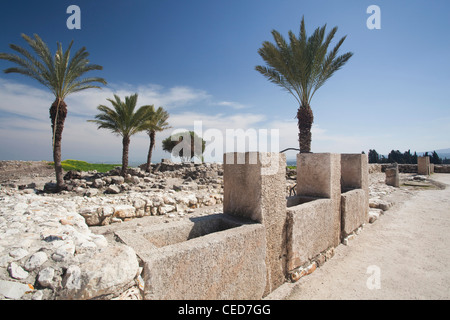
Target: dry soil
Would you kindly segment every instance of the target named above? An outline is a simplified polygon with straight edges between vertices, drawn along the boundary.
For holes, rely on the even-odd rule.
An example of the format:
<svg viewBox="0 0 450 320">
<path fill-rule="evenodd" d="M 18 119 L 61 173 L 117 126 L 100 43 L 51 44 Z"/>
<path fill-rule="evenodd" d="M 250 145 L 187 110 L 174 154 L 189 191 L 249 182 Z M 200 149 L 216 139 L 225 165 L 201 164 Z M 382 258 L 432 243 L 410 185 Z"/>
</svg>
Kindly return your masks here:
<svg viewBox="0 0 450 320">
<path fill-rule="evenodd" d="M 432 179 L 448 185 L 444 190 L 425 190 L 417 192 L 403 203 L 404 195 L 399 195 L 400 204 L 387 211 L 373 224 L 366 225 L 361 233 L 346 246 L 341 245 L 336 248 L 335 256 L 312 274 L 302 278 L 297 283 L 286 283 L 268 298 L 275 299 L 304 300 L 309 299 L 450 299 L 450 174 L 433 174 Z"/>
</svg>

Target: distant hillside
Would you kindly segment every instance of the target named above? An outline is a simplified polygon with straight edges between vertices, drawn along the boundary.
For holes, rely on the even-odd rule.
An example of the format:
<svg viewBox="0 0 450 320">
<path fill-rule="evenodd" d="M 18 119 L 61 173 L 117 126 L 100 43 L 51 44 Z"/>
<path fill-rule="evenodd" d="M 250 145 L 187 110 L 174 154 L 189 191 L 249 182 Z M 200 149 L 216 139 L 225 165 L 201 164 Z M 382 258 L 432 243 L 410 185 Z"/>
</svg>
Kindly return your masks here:
<svg viewBox="0 0 450 320">
<path fill-rule="evenodd" d="M 444 149 L 432 150 L 428 151 L 429 156 L 430 155 L 433 153 L 434 150 L 438 154 L 441 159 L 447 158 L 450 159 L 450 148 L 448 148 Z M 426 152 L 419 152 L 416 154 L 421 155 L 422 155 Z"/>
</svg>

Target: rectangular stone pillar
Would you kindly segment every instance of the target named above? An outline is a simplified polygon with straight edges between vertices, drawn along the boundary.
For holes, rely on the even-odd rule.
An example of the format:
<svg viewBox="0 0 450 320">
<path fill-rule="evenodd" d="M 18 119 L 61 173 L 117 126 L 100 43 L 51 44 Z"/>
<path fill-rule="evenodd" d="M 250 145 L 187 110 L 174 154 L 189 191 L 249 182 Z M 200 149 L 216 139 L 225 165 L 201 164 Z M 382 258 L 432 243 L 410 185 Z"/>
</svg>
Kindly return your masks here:
<svg viewBox="0 0 450 320">
<path fill-rule="evenodd" d="M 341 187 L 340 183 L 341 173 L 341 155 L 332 153 L 299 153 L 297 156 L 297 196 L 303 196 L 325 198 L 331 199 L 333 203 L 333 210 L 329 214 L 333 216 L 333 227 L 332 242 L 335 247 L 340 243 L 340 205 Z"/>
<path fill-rule="evenodd" d="M 386 167 L 385 174 L 386 177 L 385 180 L 386 185 L 397 187 L 399 187 L 400 183 L 399 182 L 399 174 L 398 165 L 396 162 L 394 165 L 387 168 Z"/>
<path fill-rule="evenodd" d="M 343 188 L 357 189 L 361 189 L 368 190 L 368 156 L 365 154 L 341 154 L 341 181 Z"/>
<path fill-rule="evenodd" d="M 285 176 L 286 168 L 286 159 L 284 154 L 273 153 L 246 152 L 248 153 L 230 153 L 224 154 L 224 190 L 223 213 L 247 218 L 261 223 L 265 226 L 266 234 L 266 270 L 267 270 L 265 295 L 284 283 L 286 263 L 285 225 L 286 217 L 286 201 L 285 192 L 286 180 Z"/>
<path fill-rule="evenodd" d="M 426 157 L 419 157 L 417 158 L 418 170 L 418 174 L 421 175 L 429 175 L 430 173 L 430 160 L 429 156 L 424 156 Z"/>
<path fill-rule="evenodd" d="M 366 214 L 368 214 L 369 202 L 369 192 L 368 155 L 364 154 L 341 154 L 341 179 L 342 189 L 361 189 L 365 192 L 366 198 Z"/>
<path fill-rule="evenodd" d="M 367 221 L 369 208 L 368 167 L 368 156 L 365 154 L 341 154 L 341 187 L 342 191 L 341 200 L 341 237 L 343 238 L 347 236 Z"/>
<path fill-rule="evenodd" d="M 287 210 L 287 271 L 291 272 L 296 268 L 310 264 L 311 260 L 322 252 L 340 245 L 340 211 L 341 189 L 340 183 L 341 171 L 341 158 L 339 154 L 323 153 L 302 153 L 297 155 L 297 197 L 300 204 L 291 206 Z"/>
</svg>

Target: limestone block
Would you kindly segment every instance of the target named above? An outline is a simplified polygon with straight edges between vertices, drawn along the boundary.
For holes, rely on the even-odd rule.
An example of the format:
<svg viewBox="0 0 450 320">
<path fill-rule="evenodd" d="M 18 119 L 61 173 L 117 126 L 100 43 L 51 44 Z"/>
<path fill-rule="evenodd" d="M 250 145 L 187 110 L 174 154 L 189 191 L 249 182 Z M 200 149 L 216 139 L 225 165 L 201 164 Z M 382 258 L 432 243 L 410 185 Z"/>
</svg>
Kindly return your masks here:
<svg viewBox="0 0 450 320">
<path fill-rule="evenodd" d="M 366 200 L 364 190 L 360 189 L 355 189 L 342 194 L 341 197 L 341 237 L 342 239 L 346 237 L 368 220 L 366 212 L 369 209 L 365 207 Z"/>
<path fill-rule="evenodd" d="M 302 196 L 308 196 L 333 199 L 339 202 L 340 200 L 340 192 L 341 188 L 340 184 L 341 170 L 341 160 L 339 154 L 325 153 L 301 153 L 297 155 L 297 195 Z"/>
<path fill-rule="evenodd" d="M 152 249 L 147 245 L 145 251 L 139 255 L 144 260 L 145 299 L 176 299 L 181 300 L 199 299 L 203 300 L 208 299 L 261 299 L 263 295 L 266 281 L 265 246 L 265 228 L 260 224 L 249 224 L 213 233 L 178 243 Z"/>
<path fill-rule="evenodd" d="M 418 168 L 418 174 L 421 175 L 429 175 L 430 173 L 430 158 L 427 156 L 423 157 L 419 157 L 417 158 Z"/>
<path fill-rule="evenodd" d="M 46 262 L 48 258 L 46 253 L 42 251 L 39 251 L 30 256 L 30 257 L 26 262 L 24 266 L 25 270 L 30 271 L 31 271 L 39 267 L 45 262 Z"/>
<path fill-rule="evenodd" d="M 117 205 L 119 206 L 115 206 L 114 215 L 114 217 L 117 217 L 122 219 L 127 218 L 131 218 L 135 216 L 136 208 L 130 205 Z"/>
<path fill-rule="evenodd" d="M 266 252 L 267 282 L 265 294 L 269 293 L 283 283 L 285 278 L 286 256 L 285 233 L 286 211 L 286 200 L 284 192 L 286 180 L 285 176 L 286 168 L 286 159 L 284 154 L 276 153 L 268 153 L 248 152 L 246 153 L 228 153 L 224 155 L 224 188 L 223 205 L 224 213 L 249 219 L 262 223 L 266 229 Z"/>
<path fill-rule="evenodd" d="M 109 246 L 97 254 L 89 261 L 78 266 L 72 266 L 67 269 L 63 284 L 64 288 L 59 293 L 59 299 L 82 300 L 95 298 L 106 299 L 118 295 L 133 285 L 139 269 L 138 261 L 135 253 L 133 249 L 127 246 L 119 245 Z"/>
<path fill-rule="evenodd" d="M 385 169 L 385 177 L 386 175 L 385 181 L 386 185 L 392 186 L 395 187 L 399 187 L 400 183 L 399 182 L 399 173 L 398 166 L 397 164 L 393 164 L 395 165 L 389 167 Z"/>
<path fill-rule="evenodd" d="M 0 294 L 10 299 L 19 299 L 25 294 L 33 291 L 32 287 L 30 287 L 30 285 L 17 282 L 0 280 Z"/>
<path fill-rule="evenodd" d="M 340 220 L 339 211 L 334 210 L 334 205 L 332 199 L 320 199 L 287 208 L 287 270 L 290 271 L 305 264 L 318 254 L 330 247 L 336 247 L 339 243 L 339 232 Z"/>
</svg>

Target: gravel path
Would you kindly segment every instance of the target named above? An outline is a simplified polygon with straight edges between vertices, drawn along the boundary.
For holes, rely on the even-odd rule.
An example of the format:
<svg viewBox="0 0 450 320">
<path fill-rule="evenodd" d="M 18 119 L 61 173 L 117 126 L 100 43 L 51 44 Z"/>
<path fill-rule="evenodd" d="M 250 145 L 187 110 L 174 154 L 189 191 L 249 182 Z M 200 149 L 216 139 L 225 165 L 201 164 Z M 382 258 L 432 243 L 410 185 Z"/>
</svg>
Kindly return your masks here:
<svg viewBox="0 0 450 320">
<path fill-rule="evenodd" d="M 390 209 L 373 224 L 367 224 L 356 238 L 350 241 L 348 246 L 341 245 L 336 248 L 334 257 L 312 274 L 301 279 L 296 283 L 289 283 L 279 288 L 279 292 L 272 295 L 275 300 L 281 298 L 298 300 L 311 299 L 450 299 L 450 253 L 449 249 L 450 239 L 450 174 L 434 174 L 431 178 L 447 185 L 447 189 L 418 191 L 405 202 Z M 405 195 L 399 194 L 400 201 L 404 200 Z"/>
</svg>

